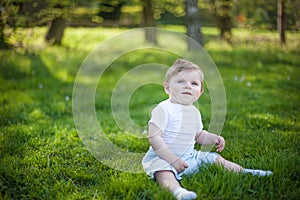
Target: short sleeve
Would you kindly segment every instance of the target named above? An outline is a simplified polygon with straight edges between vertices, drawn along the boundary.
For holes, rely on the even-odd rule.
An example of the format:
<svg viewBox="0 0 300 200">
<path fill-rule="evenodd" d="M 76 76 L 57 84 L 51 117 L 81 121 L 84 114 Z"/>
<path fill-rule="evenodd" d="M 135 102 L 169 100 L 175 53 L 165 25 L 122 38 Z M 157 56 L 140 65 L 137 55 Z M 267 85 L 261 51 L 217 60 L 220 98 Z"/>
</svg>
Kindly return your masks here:
<svg viewBox="0 0 300 200">
<path fill-rule="evenodd" d="M 155 107 L 151 112 L 151 118 L 149 122 L 149 123 L 153 123 L 154 124 L 163 131 L 164 131 L 167 125 L 168 119 L 168 115 L 165 109 L 163 108 L 159 105 Z"/>
<path fill-rule="evenodd" d="M 198 126 L 197 133 L 201 132 L 203 130 L 203 126 L 202 119 L 200 112 L 198 110 L 197 114 L 198 112 L 198 122 L 199 122 Z"/>
</svg>

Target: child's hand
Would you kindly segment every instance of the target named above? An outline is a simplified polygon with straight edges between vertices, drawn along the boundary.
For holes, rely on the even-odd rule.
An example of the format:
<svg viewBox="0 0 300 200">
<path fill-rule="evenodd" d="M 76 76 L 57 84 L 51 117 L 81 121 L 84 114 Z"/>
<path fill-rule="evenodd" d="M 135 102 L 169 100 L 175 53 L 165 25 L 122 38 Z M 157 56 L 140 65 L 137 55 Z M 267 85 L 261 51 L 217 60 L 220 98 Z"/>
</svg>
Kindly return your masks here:
<svg viewBox="0 0 300 200">
<path fill-rule="evenodd" d="M 183 161 L 183 160 L 179 158 L 173 163 L 172 162 L 172 166 L 176 169 L 176 171 L 179 173 L 183 171 L 187 168 L 188 168 L 188 164 Z"/>
<path fill-rule="evenodd" d="M 217 149 L 216 150 L 217 152 L 221 152 L 225 147 L 225 141 L 223 137 L 219 136 L 217 141 L 216 146 Z"/>
</svg>

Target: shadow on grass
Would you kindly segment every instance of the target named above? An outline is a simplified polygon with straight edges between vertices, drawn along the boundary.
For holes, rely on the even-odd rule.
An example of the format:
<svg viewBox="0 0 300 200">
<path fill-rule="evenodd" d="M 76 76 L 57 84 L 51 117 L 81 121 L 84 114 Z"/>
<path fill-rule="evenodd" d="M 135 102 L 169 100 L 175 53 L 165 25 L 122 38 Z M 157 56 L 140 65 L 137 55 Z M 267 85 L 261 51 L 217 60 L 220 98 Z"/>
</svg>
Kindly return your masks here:
<svg viewBox="0 0 300 200">
<path fill-rule="evenodd" d="M 38 198 L 39 194 L 43 193 L 42 185 L 39 184 L 54 182 L 50 180 L 41 180 L 42 175 L 42 171 L 47 171 L 47 160 L 45 152 L 52 152 L 48 147 L 60 148 L 56 145 L 52 145 L 61 130 L 53 128 L 59 123 L 63 124 L 71 129 L 72 123 L 68 122 L 66 119 L 71 117 L 71 101 L 64 99 L 67 94 L 71 99 L 71 92 L 72 84 L 63 82 L 55 77 L 46 66 L 39 54 L 21 54 L 17 53 L 12 50 L 0 50 L 1 65 L 0 70 L 0 89 L 1 93 L 0 100 L 0 153 L 0 197 L 17 199 L 24 198 Z M 46 198 L 48 194 L 43 194 L 44 196 Z M 80 144 L 79 139 L 76 144 Z"/>
</svg>

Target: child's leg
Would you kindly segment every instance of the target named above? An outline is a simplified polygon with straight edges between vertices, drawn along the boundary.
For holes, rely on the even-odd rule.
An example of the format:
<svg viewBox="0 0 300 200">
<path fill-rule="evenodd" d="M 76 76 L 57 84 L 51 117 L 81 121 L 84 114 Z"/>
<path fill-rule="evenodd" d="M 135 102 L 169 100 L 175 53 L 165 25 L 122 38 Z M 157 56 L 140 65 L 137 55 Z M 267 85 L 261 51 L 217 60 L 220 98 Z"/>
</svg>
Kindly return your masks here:
<svg viewBox="0 0 300 200">
<path fill-rule="evenodd" d="M 219 156 L 218 156 L 215 162 L 218 165 L 222 165 L 225 169 L 236 172 L 242 172 L 244 170 L 242 166 L 241 168 L 241 166 L 237 164 L 224 159 L 223 157 Z"/>
<path fill-rule="evenodd" d="M 175 175 L 170 171 L 157 171 L 155 174 L 155 178 L 158 183 L 159 183 L 162 188 L 165 188 L 172 192 L 174 190 L 179 187 L 181 187 L 179 183 L 175 177 Z"/>
<path fill-rule="evenodd" d="M 215 161 L 216 164 L 224 166 L 225 169 L 236 172 L 251 173 L 252 175 L 261 176 L 267 176 L 272 175 L 272 173 L 271 171 L 267 171 L 254 169 L 245 169 L 239 165 L 237 164 L 224 159 L 224 158 L 220 156 L 219 155 Z"/>
<path fill-rule="evenodd" d="M 155 173 L 155 178 L 162 188 L 166 188 L 167 189 L 173 194 L 175 198 L 179 200 L 184 199 L 194 199 L 197 197 L 196 193 L 187 190 L 181 187 L 174 174 L 170 171 L 159 171 Z"/>
</svg>

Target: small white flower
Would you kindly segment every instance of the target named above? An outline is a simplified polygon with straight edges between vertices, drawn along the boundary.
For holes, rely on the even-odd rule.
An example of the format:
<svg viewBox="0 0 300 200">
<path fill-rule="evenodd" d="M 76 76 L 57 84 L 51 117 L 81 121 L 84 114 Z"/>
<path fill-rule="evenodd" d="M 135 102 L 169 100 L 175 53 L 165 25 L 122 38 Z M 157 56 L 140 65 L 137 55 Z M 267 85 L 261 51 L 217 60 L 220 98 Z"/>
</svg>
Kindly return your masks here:
<svg viewBox="0 0 300 200">
<path fill-rule="evenodd" d="M 239 78 L 236 74 L 234 77 L 234 81 L 238 81 L 239 79 Z"/>
<path fill-rule="evenodd" d="M 244 82 L 246 78 L 245 75 L 242 75 L 239 80 L 240 82 Z"/>
</svg>

